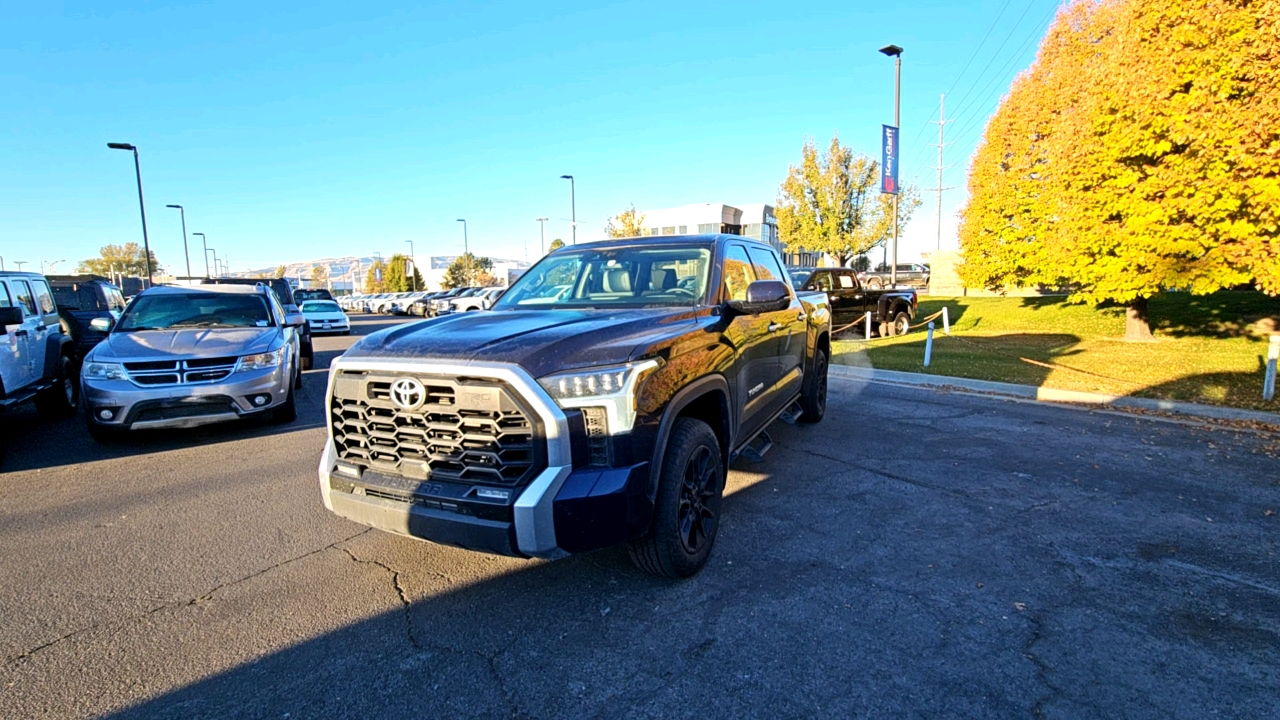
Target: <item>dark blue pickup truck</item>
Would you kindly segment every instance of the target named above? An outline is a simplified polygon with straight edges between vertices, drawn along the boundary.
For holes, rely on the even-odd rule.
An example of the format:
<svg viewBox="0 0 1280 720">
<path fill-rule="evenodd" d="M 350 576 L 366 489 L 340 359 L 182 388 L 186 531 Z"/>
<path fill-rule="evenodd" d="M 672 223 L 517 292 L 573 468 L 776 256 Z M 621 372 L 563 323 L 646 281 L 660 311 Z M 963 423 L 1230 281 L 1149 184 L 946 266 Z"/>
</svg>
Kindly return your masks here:
<svg viewBox="0 0 1280 720">
<path fill-rule="evenodd" d="M 625 543 L 639 568 L 679 578 L 693 574 L 706 562 L 719 527 L 722 494 L 729 463 L 783 413 L 816 423 L 825 413 L 831 323 L 825 294 L 796 292 L 773 247 L 730 234 L 620 239 L 570 246 L 549 254 L 517 280 L 488 313 L 458 313 L 401 325 L 365 337 L 331 365 L 327 402 L 329 434 L 318 471 L 324 505 L 342 517 L 400 534 L 492 553 L 551 558 Z"/>
</svg>

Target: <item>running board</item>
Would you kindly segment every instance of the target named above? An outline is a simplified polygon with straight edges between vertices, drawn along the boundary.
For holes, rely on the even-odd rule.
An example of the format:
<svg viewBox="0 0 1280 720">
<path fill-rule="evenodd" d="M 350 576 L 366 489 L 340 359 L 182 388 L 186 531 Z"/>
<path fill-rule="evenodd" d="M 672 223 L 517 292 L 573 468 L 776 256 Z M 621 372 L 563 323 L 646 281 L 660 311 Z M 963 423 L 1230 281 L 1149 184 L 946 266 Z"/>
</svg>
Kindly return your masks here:
<svg viewBox="0 0 1280 720">
<path fill-rule="evenodd" d="M 765 454 L 772 449 L 774 444 L 767 432 L 762 431 L 745 447 L 741 450 L 740 455 L 753 463 L 758 463 L 763 462 Z"/>
<path fill-rule="evenodd" d="M 776 418 L 790 425 L 796 425 L 804 411 L 800 407 L 798 401 L 795 401 Z"/>
</svg>

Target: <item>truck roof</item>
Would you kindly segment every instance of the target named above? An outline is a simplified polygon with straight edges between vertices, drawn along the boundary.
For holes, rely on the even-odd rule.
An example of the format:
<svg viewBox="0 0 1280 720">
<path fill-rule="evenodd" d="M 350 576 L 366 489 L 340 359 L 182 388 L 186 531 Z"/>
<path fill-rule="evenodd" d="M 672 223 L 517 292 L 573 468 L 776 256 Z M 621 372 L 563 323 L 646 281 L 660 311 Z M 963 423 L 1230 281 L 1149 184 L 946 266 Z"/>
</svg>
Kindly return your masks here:
<svg viewBox="0 0 1280 720">
<path fill-rule="evenodd" d="M 679 235 L 645 236 L 621 238 L 613 238 L 574 245 L 567 245 L 555 252 L 560 252 L 575 249 L 592 249 L 625 245 L 687 245 L 691 243 L 716 244 L 732 241 L 753 244 L 763 247 L 771 247 L 766 243 L 754 238 L 729 234 L 687 234 Z"/>
</svg>

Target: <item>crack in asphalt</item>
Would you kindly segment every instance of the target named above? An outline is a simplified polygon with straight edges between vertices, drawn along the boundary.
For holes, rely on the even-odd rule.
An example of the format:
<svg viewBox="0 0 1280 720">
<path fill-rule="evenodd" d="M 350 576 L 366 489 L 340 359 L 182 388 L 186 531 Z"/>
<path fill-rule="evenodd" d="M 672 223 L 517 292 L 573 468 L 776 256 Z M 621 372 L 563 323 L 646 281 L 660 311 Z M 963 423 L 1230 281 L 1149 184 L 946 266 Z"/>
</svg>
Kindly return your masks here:
<svg viewBox="0 0 1280 720">
<path fill-rule="evenodd" d="M 211 599 L 214 594 L 220 591 L 260 576 L 284 566 L 329 550 L 369 532 L 372 527 L 331 544 L 287 559 L 263 569 L 237 579 L 220 584 L 203 594 L 195 598 L 164 603 L 116 621 L 98 622 L 72 631 L 17 654 L 7 657 L 3 663 L 8 667 L 28 659 L 36 654 L 62 643 L 76 636 L 104 627 L 121 626 L 143 619 L 163 610 L 195 606 Z"/>
<path fill-rule="evenodd" d="M 407 639 L 414 648 L 420 650 L 426 649 L 418 639 L 415 631 L 411 613 L 411 602 L 400 582 L 400 572 L 377 560 L 367 560 L 357 557 L 350 549 L 343 547 L 341 549 L 356 563 L 373 565 L 381 568 L 391 574 L 393 586 L 399 598 L 405 619 Z"/>
<path fill-rule="evenodd" d="M 1036 679 L 1044 686 L 1049 689 L 1049 693 L 1038 698 L 1031 708 L 1031 713 L 1034 718 L 1044 718 L 1044 705 L 1052 699 L 1063 695 L 1063 689 L 1056 686 L 1049 681 L 1049 673 L 1052 667 L 1033 651 L 1034 646 L 1043 638 L 1043 625 L 1038 613 L 1027 613 L 1026 616 L 1032 627 L 1032 634 L 1023 647 L 1022 655 L 1036 667 Z"/>
<path fill-rule="evenodd" d="M 831 456 L 809 449 L 796 448 L 774 441 L 782 448 L 791 451 L 818 457 L 831 462 L 858 469 L 893 480 L 924 488 L 941 492 L 968 500 L 976 500 L 967 492 L 944 486 L 932 484 L 871 467 L 845 459 Z"/>
</svg>

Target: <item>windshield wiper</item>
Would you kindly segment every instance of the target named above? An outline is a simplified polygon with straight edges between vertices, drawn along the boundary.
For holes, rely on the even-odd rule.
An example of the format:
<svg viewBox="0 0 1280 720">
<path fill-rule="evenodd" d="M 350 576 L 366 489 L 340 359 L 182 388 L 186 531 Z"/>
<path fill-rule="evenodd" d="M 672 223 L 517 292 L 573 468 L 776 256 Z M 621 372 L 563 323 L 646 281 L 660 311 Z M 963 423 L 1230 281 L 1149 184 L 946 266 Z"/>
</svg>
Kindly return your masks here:
<svg viewBox="0 0 1280 720">
<path fill-rule="evenodd" d="M 171 324 L 168 328 L 229 328 L 242 327 L 237 325 L 210 321 L 191 323 L 179 323 Z"/>
</svg>

